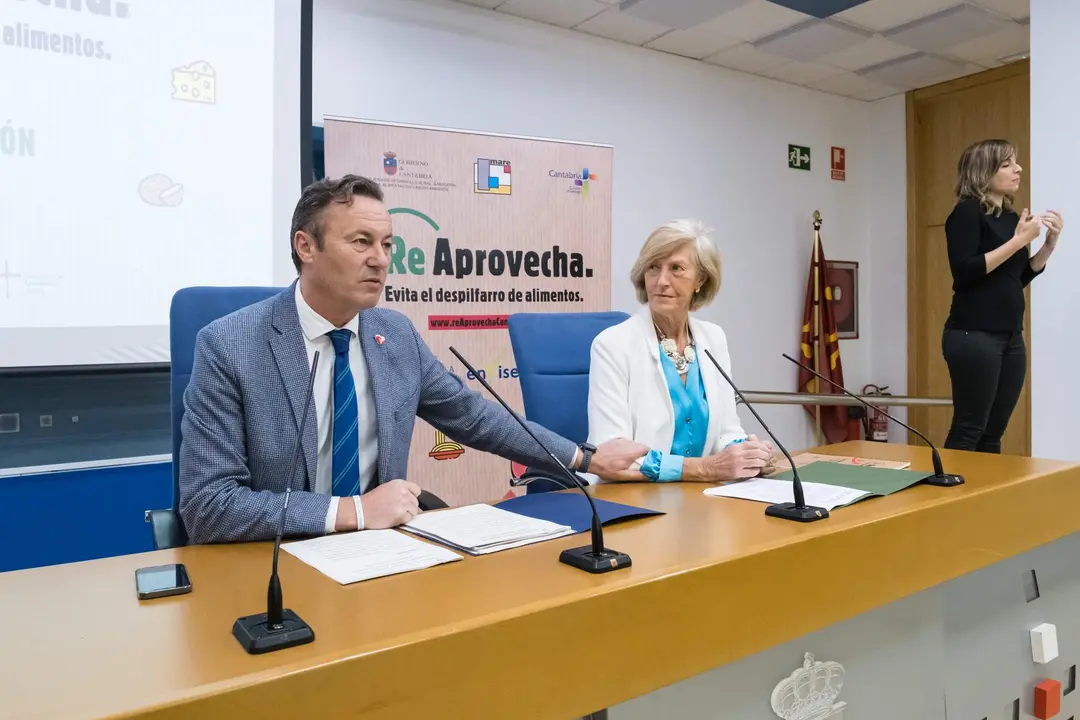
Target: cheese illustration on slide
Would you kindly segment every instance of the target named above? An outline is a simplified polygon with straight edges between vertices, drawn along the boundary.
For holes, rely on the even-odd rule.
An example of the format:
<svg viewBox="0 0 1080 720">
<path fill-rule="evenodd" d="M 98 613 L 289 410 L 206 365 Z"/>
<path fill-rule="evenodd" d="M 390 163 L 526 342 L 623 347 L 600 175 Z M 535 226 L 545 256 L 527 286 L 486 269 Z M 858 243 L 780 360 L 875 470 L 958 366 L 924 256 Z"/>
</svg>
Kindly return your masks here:
<svg viewBox="0 0 1080 720">
<path fill-rule="evenodd" d="M 208 104 L 216 104 L 216 74 L 214 68 L 208 63 L 204 61 L 197 61 L 185 66 L 172 69 L 173 99 L 178 100 Z"/>
</svg>

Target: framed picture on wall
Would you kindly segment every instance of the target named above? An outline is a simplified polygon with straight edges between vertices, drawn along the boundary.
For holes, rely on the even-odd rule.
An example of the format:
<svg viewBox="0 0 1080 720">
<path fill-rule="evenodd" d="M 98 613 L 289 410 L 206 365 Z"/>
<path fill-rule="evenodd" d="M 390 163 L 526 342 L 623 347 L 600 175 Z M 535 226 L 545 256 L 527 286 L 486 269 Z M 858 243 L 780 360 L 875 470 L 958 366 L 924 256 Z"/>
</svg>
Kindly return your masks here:
<svg viewBox="0 0 1080 720">
<path fill-rule="evenodd" d="M 833 308 L 837 325 L 839 339 L 857 339 L 859 335 L 858 290 L 858 263 L 846 261 L 826 261 L 826 271 L 829 285 L 832 292 Z"/>
</svg>

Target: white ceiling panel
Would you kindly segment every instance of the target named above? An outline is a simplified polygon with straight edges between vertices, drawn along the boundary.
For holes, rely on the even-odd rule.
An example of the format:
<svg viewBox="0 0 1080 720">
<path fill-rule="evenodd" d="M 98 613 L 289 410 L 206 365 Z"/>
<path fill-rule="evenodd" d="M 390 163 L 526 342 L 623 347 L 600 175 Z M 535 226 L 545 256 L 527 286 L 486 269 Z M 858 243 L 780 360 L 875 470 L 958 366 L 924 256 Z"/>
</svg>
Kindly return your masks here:
<svg viewBox="0 0 1080 720">
<path fill-rule="evenodd" d="M 505 2 L 505 0 L 460 0 L 461 2 L 476 6 L 490 9 L 494 9 Z"/>
<path fill-rule="evenodd" d="M 724 35 L 751 42 L 791 27 L 810 18 L 810 16 L 764 0 L 751 0 L 722 16 Z"/>
<path fill-rule="evenodd" d="M 872 100 L 1016 61 L 1029 53 L 1030 0 L 871 0 L 822 20 L 777 4 L 780 0 L 459 0 L 460 2 L 644 48 L 699 60 L 710 64 L 862 100 Z"/>
<path fill-rule="evenodd" d="M 753 74 L 758 74 L 791 61 L 787 58 L 771 55 L 755 48 L 750 43 L 744 43 L 706 58 L 705 62 Z"/>
<path fill-rule="evenodd" d="M 870 0 L 864 3 L 837 14 L 836 18 L 879 32 L 889 30 L 908 22 L 960 4 L 962 0 Z"/>
<path fill-rule="evenodd" d="M 821 57 L 819 62 L 847 70 L 857 70 L 910 54 L 911 48 L 895 43 L 876 35 L 864 41 L 848 48 L 830 53 Z"/>
<path fill-rule="evenodd" d="M 654 49 L 700 59 L 735 46 L 740 43 L 740 39 L 726 33 L 725 15 L 687 29 L 674 31 L 656 39 L 646 46 Z"/>
<path fill-rule="evenodd" d="M 642 19 L 619 11 L 615 6 L 578 25 L 575 29 L 590 34 L 635 45 L 641 45 L 671 30 L 667 26 Z"/>
<path fill-rule="evenodd" d="M 660 23 L 678 29 L 687 29 L 710 20 L 746 2 L 746 0 L 623 0 L 619 4 L 622 11 L 648 21 Z"/>
<path fill-rule="evenodd" d="M 915 54 L 858 71 L 862 76 L 875 82 L 905 89 L 910 89 L 940 82 L 941 79 L 960 72 L 964 66 L 939 57 L 922 53 Z"/>
<path fill-rule="evenodd" d="M 649 48 L 697 59 L 701 59 L 738 45 L 742 41 L 724 36 L 714 31 L 701 30 L 707 26 L 703 25 L 688 30 L 676 30 L 656 38 L 645 46 Z"/>
<path fill-rule="evenodd" d="M 508 0 L 497 7 L 498 11 L 518 17 L 537 21 L 566 28 L 572 28 L 608 9 L 609 5 L 598 0 Z"/>
<path fill-rule="evenodd" d="M 805 86 L 817 81 L 840 74 L 845 72 L 833 66 L 812 62 L 790 62 L 762 72 L 762 76 L 798 85 Z"/>
<path fill-rule="evenodd" d="M 903 90 L 878 83 L 851 72 L 845 72 L 809 83 L 809 87 L 830 93 L 863 99 L 874 99 L 903 92 Z"/>
<path fill-rule="evenodd" d="M 1004 16 L 1015 20 L 1019 20 L 1030 16 L 1030 4 L 1029 0 L 974 0 L 974 4 L 981 6 L 998 13 Z"/>
<path fill-rule="evenodd" d="M 948 48 L 946 54 L 955 57 L 982 65 L 987 64 L 991 66 L 999 64 L 1001 60 L 1029 50 L 1030 45 L 1029 28 L 1013 24 L 996 33 L 988 35 Z"/>
<path fill-rule="evenodd" d="M 830 49 L 836 51 L 848 49 L 864 42 L 871 37 L 870 33 L 828 20 L 812 20 L 808 22 L 757 41 L 753 45 L 762 51 L 796 60 L 808 61 L 820 58 Z"/>
<path fill-rule="evenodd" d="M 998 32 L 1006 27 L 1008 22 L 984 10 L 968 5 L 961 5 L 915 21 L 886 32 L 885 37 L 895 42 L 927 52 L 937 53 L 942 52 L 955 45 Z"/>
</svg>

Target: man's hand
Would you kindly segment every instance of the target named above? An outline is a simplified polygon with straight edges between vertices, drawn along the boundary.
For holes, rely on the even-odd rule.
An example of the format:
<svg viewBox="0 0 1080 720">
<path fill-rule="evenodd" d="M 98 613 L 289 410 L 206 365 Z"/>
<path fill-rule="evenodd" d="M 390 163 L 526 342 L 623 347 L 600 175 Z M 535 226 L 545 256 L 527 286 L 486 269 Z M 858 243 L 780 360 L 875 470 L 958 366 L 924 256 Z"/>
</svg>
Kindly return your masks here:
<svg viewBox="0 0 1080 720">
<path fill-rule="evenodd" d="M 414 483 L 401 479 L 396 479 L 379 486 L 373 490 L 361 496 L 361 503 L 363 511 L 365 529 L 383 529 L 395 527 L 411 520 L 420 513 L 418 498 L 421 489 Z"/>
<path fill-rule="evenodd" d="M 644 456 L 650 451 L 644 444 L 621 438 L 617 438 L 600 444 L 592 458 L 588 471 L 606 480 L 620 479 L 621 474 L 628 470 L 633 462 Z"/>
</svg>

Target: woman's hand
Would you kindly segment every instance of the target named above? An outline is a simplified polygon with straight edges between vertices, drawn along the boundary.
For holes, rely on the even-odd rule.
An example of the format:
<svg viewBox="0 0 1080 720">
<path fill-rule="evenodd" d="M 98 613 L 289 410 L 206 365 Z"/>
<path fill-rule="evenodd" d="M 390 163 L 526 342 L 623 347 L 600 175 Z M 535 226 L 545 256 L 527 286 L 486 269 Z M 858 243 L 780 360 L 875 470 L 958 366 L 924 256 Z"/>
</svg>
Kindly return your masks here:
<svg viewBox="0 0 1080 720">
<path fill-rule="evenodd" d="M 1043 221 L 1043 217 L 1038 215 L 1032 215 L 1026 207 L 1022 212 L 1014 234 L 1014 241 L 1022 247 L 1030 245 L 1040 234 Z"/>
<path fill-rule="evenodd" d="M 1042 225 L 1047 228 L 1046 242 L 1052 246 L 1056 245 L 1058 239 L 1063 226 L 1063 219 L 1058 211 L 1050 210 L 1041 216 Z"/>
<path fill-rule="evenodd" d="M 719 452 L 706 459 L 705 468 L 706 481 L 716 482 L 747 479 L 759 476 L 772 463 L 772 444 L 766 441 L 762 441 L 751 435 L 747 441 L 730 445 Z"/>
</svg>

